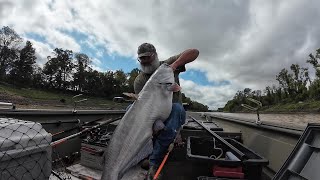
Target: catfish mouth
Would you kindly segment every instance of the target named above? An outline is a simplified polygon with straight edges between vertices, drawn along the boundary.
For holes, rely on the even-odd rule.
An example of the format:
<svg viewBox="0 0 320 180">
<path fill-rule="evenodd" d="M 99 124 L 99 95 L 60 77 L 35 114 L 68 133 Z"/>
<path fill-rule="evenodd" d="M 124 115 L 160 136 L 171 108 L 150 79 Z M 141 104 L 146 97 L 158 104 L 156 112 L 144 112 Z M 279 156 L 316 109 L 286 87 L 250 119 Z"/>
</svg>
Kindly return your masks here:
<svg viewBox="0 0 320 180">
<path fill-rule="evenodd" d="M 169 67 L 171 66 L 167 63 L 164 63 L 162 64 L 168 67 Z"/>
<path fill-rule="evenodd" d="M 177 92 L 181 90 L 181 88 L 177 83 L 173 82 L 174 83 L 168 82 L 166 83 L 159 83 L 160 86 L 165 86 L 168 91 L 170 91 Z"/>
<path fill-rule="evenodd" d="M 170 68 L 173 72 L 174 70 L 172 67 L 172 66 L 167 63 L 163 63 L 163 64 L 166 68 Z"/>
<path fill-rule="evenodd" d="M 158 84 L 163 85 L 171 85 L 175 83 L 169 82 L 161 83 L 161 82 Z"/>
</svg>

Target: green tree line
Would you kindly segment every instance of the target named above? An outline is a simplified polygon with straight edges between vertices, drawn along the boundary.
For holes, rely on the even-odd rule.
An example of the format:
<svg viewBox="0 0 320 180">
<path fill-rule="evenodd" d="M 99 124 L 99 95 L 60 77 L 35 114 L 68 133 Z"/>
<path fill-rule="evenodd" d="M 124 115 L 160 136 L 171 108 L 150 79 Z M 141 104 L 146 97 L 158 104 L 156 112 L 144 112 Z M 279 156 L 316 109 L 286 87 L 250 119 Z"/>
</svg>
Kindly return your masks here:
<svg viewBox="0 0 320 180">
<path fill-rule="evenodd" d="M 281 104 L 296 103 L 308 101 L 320 101 L 320 66 L 319 62 L 320 58 L 320 49 L 317 49 L 314 54 L 311 53 L 306 61 L 306 63 L 311 65 L 315 73 L 315 78 L 311 81 L 308 68 L 302 67 L 298 64 L 292 64 L 289 69 L 283 68 L 276 76 L 276 80 L 278 81 L 278 85 L 267 86 L 263 91 L 259 90 L 253 90 L 249 88 L 244 88 L 246 89 L 238 91 L 233 98 L 227 102 L 223 109 L 224 111 L 233 112 L 240 111 L 244 110 L 241 104 L 245 104 L 254 105 L 245 99 L 250 97 L 260 101 L 264 106 L 269 107 L 275 105 Z"/>
<path fill-rule="evenodd" d="M 110 99 L 116 96 L 122 96 L 122 92 L 134 92 L 133 86 L 134 80 L 140 71 L 137 67 L 127 74 L 122 70 L 100 72 L 91 68 L 91 60 L 86 54 L 78 52 L 74 52 L 68 49 L 56 48 L 53 51 L 53 55 L 47 57 L 47 61 L 41 68 L 36 62 L 36 50 L 30 41 L 26 41 L 26 43 L 22 44 L 23 40 L 14 30 L 7 26 L 4 26 L 0 31 L 0 81 L 14 85 L 16 87 L 23 87 L 47 90 L 67 93 L 83 93 L 89 95 L 103 97 Z M 192 104 L 191 109 L 200 111 L 201 110 L 208 110 L 208 107 L 202 104 L 187 98 L 183 93 L 183 101 Z"/>
</svg>

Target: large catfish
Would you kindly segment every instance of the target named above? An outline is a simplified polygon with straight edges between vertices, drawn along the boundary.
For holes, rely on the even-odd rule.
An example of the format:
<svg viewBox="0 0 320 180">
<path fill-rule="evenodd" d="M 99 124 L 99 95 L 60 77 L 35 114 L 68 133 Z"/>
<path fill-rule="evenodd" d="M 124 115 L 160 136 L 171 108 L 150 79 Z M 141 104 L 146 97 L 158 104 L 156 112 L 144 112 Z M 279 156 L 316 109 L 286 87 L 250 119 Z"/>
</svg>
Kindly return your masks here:
<svg viewBox="0 0 320 180">
<path fill-rule="evenodd" d="M 162 64 L 153 74 L 149 79 L 139 94 L 137 99 L 126 113 L 118 125 L 114 133 L 105 153 L 105 163 L 103 173 L 101 179 L 104 180 L 120 180 L 126 172 L 140 161 L 148 156 L 152 151 L 152 128 L 155 121 L 158 120 L 164 121 L 169 117 L 172 107 L 172 103 L 173 91 L 180 91 L 180 86 L 177 85 L 174 80 L 174 75 L 172 67 L 166 64 Z"/>
</svg>

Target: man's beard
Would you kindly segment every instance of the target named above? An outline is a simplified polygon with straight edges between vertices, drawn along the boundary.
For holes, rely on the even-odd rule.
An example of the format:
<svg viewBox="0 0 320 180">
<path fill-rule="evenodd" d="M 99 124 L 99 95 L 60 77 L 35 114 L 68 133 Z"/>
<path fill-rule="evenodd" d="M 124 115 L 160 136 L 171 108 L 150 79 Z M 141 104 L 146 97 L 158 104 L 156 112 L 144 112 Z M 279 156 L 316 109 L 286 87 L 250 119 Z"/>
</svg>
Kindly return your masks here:
<svg viewBox="0 0 320 180">
<path fill-rule="evenodd" d="M 147 66 L 140 64 L 140 65 L 142 72 L 146 73 L 147 74 L 151 74 L 160 66 L 160 62 L 157 55 L 155 55 L 155 59 L 152 61 L 150 65 L 145 65 Z"/>
</svg>

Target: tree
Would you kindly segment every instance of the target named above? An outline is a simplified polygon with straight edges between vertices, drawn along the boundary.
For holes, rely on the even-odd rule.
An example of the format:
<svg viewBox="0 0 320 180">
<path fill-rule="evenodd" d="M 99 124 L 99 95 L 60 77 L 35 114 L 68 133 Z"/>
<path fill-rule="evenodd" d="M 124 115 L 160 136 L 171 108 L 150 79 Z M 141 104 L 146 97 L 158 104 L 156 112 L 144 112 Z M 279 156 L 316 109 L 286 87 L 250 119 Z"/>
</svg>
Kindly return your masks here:
<svg viewBox="0 0 320 180">
<path fill-rule="evenodd" d="M 138 76 L 141 71 L 137 68 L 133 69 L 128 75 L 129 76 L 128 81 L 128 91 L 130 92 L 134 92 L 134 81 L 137 76 Z"/>
<path fill-rule="evenodd" d="M 75 55 L 76 61 L 75 67 L 76 71 L 74 74 L 73 83 L 73 84 L 76 90 L 81 92 L 83 91 L 83 87 L 85 83 L 86 79 L 86 77 L 90 68 L 89 67 L 90 63 L 91 65 L 91 61 L 87 55 L 82 53 L 78 53 Z"/>
<path fill-rule="evenodd" d="M 282 69 L 276 77 L 276 80 L 279 82 L 280 86 L 283 90 L 289 94 L 290 98 L 294 98 L 295 91 L 294 86 L 294 82 L 293 75 L 289 73 L 287 69 L 283 68 L 285 69 Z"/>
<path fill-rule="evenodd" d="M 116 92 L 117 87 L 115 86 L 117 86 L 115 82 L 115 73 L 112 71 L 106 71 L 108 72 L 104 73 L 101 79 L 102 79 L 102 85 L 103 83 L 102 87 L 103 87 L 102 91 L 104 95 L 105 96 L 111 98 L 113 97 Z"/>
<path fill-rule="evenodd" d="M 190 110 L 191 108 L 193 111 L 204 112 L 208 111 L 209 109 L 210 108 L 206 105 L 204 105 L 196 101 L 192 101 L 191 104 Z"/>
<path fill-rule="evenodd" d="M 38 65 L 34 65 L 33 70 L 34 70 L 32 76 L 32 86 L 36 88 L 44 88 L 45 86 L 45 74 L 44 74 L 42 69 Z"/>
<path fill-rule="evenodd" d="M 266 92 L 266 98 L 265 96 L 266 103 L 264 104 L 271 105 L 273 104 L 273 92 L 271 87 L 269 86 L 267 86 L 265 90 Z"/>
<path fill-rule="evenodd" d="M 60 48 L 57 48 L 53 50 L 56 57 L 50 58 L 52 57 L 48 56 L 48 60 L 46 64 L 44 66 L 44 72 L 47 76 L 47 79 L 50 87 L 56 88 L 59 89 L 66 90 L 69 88 L 71 79 L 71 73 L 73 69 L 74 65 L 72 62 L 73 52 L 70 50 L 64 50 Z"/>
<path fill-rule="evenodd" d="M 35 50 L 32 46 L 32 43 L 29 41 L 27 41 L 25 46 L 24 48 L 20 50 L 20 54 L 19 58 L 12 63 L 12 68 L 10 72 L 10 77 L 12 81 L 11 81 L 20 86 L 26 87 L 31 85 L 32 81 L 33 67 L 36 62 Z"/>
<path fill-rule="evenodd" d="M 320 79 L 316 79 L 310 84 L 309 91 L 309 97 L 312 99 L 316 100 L 320 100 Z"/>
<path fill-rule="evenodd" d="M 316 74 L 316 79 L 312 82 L 310 82 L 309 93 L 309 97 L 313 99 L 320 100 L 320 67 L 319 63 L 320 57 L 320 48 L 316 50 L 316 54 L 314 56 L 312 53 L 309 55 L 309 59 L 306 62 L 311 64 L 315 70 L 316 71 L 315 76 Z"/>
<path fill-rule="evenodd" d="M 182 97 L 182 101 L 183 103 L 187 103 L 189 104 L 193 101 L 188 97 L 186 97 L 184 93 L 181 93 Z"/>
<path fill-rule="evenodd" d="M 46 84 L 46 88 L 56 88 L 56 84 L 55 82 L 56 76 L 58 69 L 58 63 L 56 58 L 51 58 L 51 56 L 49 56 L 47 57 L 48 61 L 45 64 L 43 70 L 43 72 L 45 76 Z"/>
<path fill-rule="evenodd" d="M 124 92 L 127 92 L 128 91 L 127 76 L 123 71 L 124 70 L 117 70 L 114 74 L 114 84 L 116 95 L 120 95 Z"/>
<path fill-rule="evenodd" d="M 307 91 L 307 83 L 311 81 L 310 80 L 309 73 L 307 68 L 303 68 L 301 67 L 297 64 L 292 64 L 290 68 L 293 71 L 294 75 L 293 87 L 295 92 L 295 100 L 297 101 L 301 101 L 305 100 L 308 96 Z"/>
<path fill-rule="evenodd" d="M 86 81 L 83 87 L 84 92 L 94 95 L 103 95 L 103 85 L 102 83 L 103 73 L 101 73 L 95 70 L 89 69 L 89 70 L 86 77 Z"/>
<path fill-rule="evenodd" d="M 248 97 L 250 95 L 251 91 L 251 89 L 249 88 L 245 88 L 243 91 L 245 96 Z"/>
<path fill-rule="evenodd" d="M 319 63 L 320 57 L 320 48 L 316 50 L 316 55 L 313 55 L 312 52 L 309 56 L 309 58 L 306 62 L 311 64 L 314 68 L 316 71 L 316 77 L 319 78 L 320 78 L 320 71 L 319 67 L 320 67 Z"/>
<path fill-rule="evenodd" d="M 16 59 L 18 58 L 18 51 L 17 46 L 22 42 L 22 38 L 12 29 L 7 26 L 4 26 L 0 31 L 0 80 L 4 80 L 6 75 L 9 70 L 11 63 L 12 62 Z"/>
<path fill-rule="evenodd" d="M 71 74 L 73 67 L 72 59 L 73 55 L 73 52 L 70 50 L 65 50 L 56 48 L 54 51 L 58 62 L 58 76 L 60 81 L 61 79 L 61 83 L 58 83 L 60 89 L 66 90 L 70 84 L 70 80 Z"/>
</svg>

